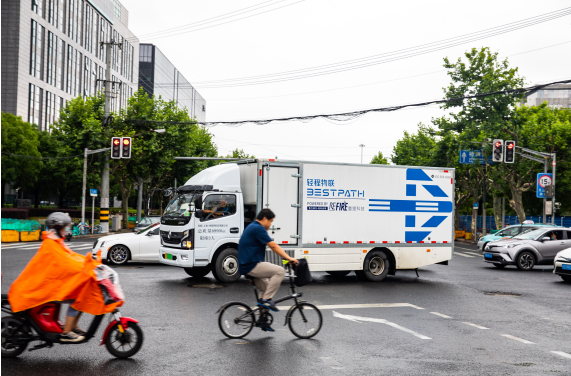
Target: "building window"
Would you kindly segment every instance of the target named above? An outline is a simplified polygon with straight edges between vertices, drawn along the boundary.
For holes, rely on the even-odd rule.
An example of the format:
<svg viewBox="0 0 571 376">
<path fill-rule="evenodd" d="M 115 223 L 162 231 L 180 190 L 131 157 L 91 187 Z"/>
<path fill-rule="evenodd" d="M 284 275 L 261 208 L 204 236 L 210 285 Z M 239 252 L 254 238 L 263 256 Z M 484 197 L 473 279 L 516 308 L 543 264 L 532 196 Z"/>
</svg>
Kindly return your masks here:
<svg viewBox="0 0 571 376">
<path fill-rule="evenodd" d="M 77 0 L 77 4 L 78 10 L 77 15 L 78 15 L 76 23 L 77 27 L 76 36 L 76 42 L 77 42 L 82 46 L 84 45 L 83 41 L 84 9 L 84 1 L 82 0 Z"/>
<path fill-rule="evenodd" d="M 31 8 L 35 13 L 39 15 L 43 18 L 45 18 L 44 10 L 45 6 L 44 2 L 47 0 L 32 0 L 31 3 Z"/>
<path fill-rule="evenodd" d="M 37 29 L 37 25 L 36 21 L 32 20 L 31 23 L 31 37 L 30 58 L 30 75 L 35 76 L 36 70 L 36 51 Z"/>
<path fill-rule="evenodd" d="M 72 77 L 73 57 L 73 47 L 70 45 L 68 45 L 67 62 L 67 83 L 66 92 L 69 94 L 73 93 L 72 92 Z"/>
<path fill-rule="evenodd" d="M 29 89 L 28 118 L 28 122 L 32 124 L 35 123 L 34 118 L 34 111 L 35 91 L 36 87 L 32 84 L 29 84 Z"/>
<path fill-rule="evenodd" d="M 45 27 L 38 25 L 37 31 L 36 48 L 36 73 L 35 77 L 36 77 L 42 80 L 44 79 L 44 41 Z"/>
<path fill-rule="evenodd" d="M 82 92 L 83 97 L 88 97 L 91 93 L 91 73 L 90 75 L 91 67 L 91 63 L 90 59 L 86 56 L 85 55 L 84 65 L 83 86 L 83 94 Z"/>
<path fill-rule="evenodd" d="M 72 39 L 73 41 L 74 37 L 74 29 L 75 9 L 75 5 L 74 0 L 69 0 L 68 7 L 69 12 L 68 13 L 68 37 Z"/>
<path fill-rule="evenodd" d="M 120 21 L 121 17 L 121 5 L 118 0 L 114 0 L 114 11 L 115 17 L 117 17 Z"/>
<path fill-rule="evenodd" d="M 49 126 L 52 122 L 52 95 L 53 94 L 48 91 L 46 91 L 46 95 L 45 116 L 45 123 L 43 127 L 40 127 L 40 130 L 45 130 L 49 129 Z"/>
<path fill-rule="evenodd" d="M 57 0 L 59 4 L 58 5 L 58 12 L 57 27 L 61 32 L 65 33 L 65 6 L 66 0 Z"/>
<path fill-rule="evenodd" d="M 65 44 L 61 38 L 59 40 L 58 38 L 57 49 L 57 63 L 56 72 L 57 70 L 56 79 L 56 87 L 62 90 L 65 90 L 64 85 L 63 79 L 64 75 L 64 54 Z"/>
<path fill-rule="evenodd" d="M 53 25 L 55 26 L 56 24 L 55 22 L 56 12 L 54 8 L 56 6 L 55 2 L 58 0 L 46 0 L 47 4 L 48 22 Z"/>
<path fill-rule="evenodd" d="M 52 83 L 52 79 L 53 57 L 53 37 L 54 39 L 53 33 L 48 31 L 47 50 L 47 65 L 46 78 L 46 82 L 51 85 Z"/>
</svg>

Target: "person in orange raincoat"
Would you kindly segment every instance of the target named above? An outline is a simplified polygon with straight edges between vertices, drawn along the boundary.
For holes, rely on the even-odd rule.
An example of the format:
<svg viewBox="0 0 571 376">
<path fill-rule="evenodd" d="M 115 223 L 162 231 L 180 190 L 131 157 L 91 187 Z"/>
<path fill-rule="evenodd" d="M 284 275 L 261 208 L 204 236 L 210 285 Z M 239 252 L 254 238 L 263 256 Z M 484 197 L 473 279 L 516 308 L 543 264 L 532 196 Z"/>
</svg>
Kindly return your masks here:
<svg viewBox="0 0 571 376">
<path fill-rule="evenodd" d="M 58 212 L 50 214 L 46 220 L 46 225 L 49 230 L 42 233 L 43 241 L 38 251 L 23 271 L 10 287 L 8 297 L 13 312 L 20 312 L 49 302 L 56 301 L 70 303 L 61 340 L 67 342 L 78 342 L 83 340 L 85 332 L 77 326 L 82 311 L 94 315 L 99 315 L 111 312 L 117 307 L 122 306 L 123 301 L 114 302 L 106 305 L 100 288 L 95 275 L 94 269 L 101 264 L 101 259 L 94 260 L 90 252 L 85 257 L 74 252 L 64 244 L 64 240 L 71 224 L 71 218 L 65 213 Z"/>
</svg>

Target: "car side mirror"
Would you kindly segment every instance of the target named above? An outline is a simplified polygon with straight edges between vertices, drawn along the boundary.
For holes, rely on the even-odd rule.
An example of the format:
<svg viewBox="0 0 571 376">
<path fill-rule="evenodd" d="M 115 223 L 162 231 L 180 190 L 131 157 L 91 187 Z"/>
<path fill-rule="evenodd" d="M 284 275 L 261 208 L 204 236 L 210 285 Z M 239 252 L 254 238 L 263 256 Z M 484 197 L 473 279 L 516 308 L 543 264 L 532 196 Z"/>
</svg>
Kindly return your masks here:
<svg viewBox="0 0 571 376">
<path fill-rule="evenodd" d="M 543 242 L 544 241 L 550 241 L 551 240 L 550 237 L 544 237 L 540 240 Z"/>
</svg>

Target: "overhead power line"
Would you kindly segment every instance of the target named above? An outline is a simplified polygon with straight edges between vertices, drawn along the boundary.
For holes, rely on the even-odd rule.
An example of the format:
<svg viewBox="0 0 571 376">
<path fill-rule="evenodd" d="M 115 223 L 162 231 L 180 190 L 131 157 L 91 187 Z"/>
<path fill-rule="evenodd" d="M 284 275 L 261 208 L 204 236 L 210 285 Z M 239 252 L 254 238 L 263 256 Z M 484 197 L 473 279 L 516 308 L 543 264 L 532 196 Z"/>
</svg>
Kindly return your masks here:
<svg viewBox="0 0 571 376">
<path fill-rule="evenodd" d="M 193 23 L 173 28 L 142 35 L 139 37 L 125 38 L 129 41 L 135 41 L 143 38 L 152 40 L 157 39 L 176 36 L 182 34 L 189 33 L 201 30 L 223 25 L 263 14 L 277 10 L 297 4 L 306 0 L 301 0 L 278 7 L 263 11 L 258 13 L 250 14 L 251 13 L 264 8 L 269 7 L 289 0 L 281 0 L 274 2 L 271 0 L 232 12 Z M 238 16 L 243 14 L 249 14 L 245 16 L 220 23 L 217 22 Z M 265 4 L 269 2 L 272 4 Z"/>
<path fill-rule="evenodd" d="M 473 95 L 441 100 L 434 100 L 425 102 L 362 110 L 335 114 L 324 114 L 288 117 L 257 120 L 224 121 L 206 122 L 181 122 L 159 121 L 154 121 L 138 119 L 129 119 L 125 121 L 136 123 L 175 124 L 183 125 L 192 124 L 197 124 L 209 127 L 220 125 L 231 126 L 239 126 L 248 123 L 263 125 L 276 121 L 295 121 L 308 122 L 317 118 L 322 118 L 342 122 L 350 121 L 370 112 L 390 112 L 407 108 L 426 106 L 428 105 L 458 102 L 468 99 L 478 98 L 496 95 L 515 95 L 542 89 L 548 86 L 559 84 L 571 83 L 571 79 L 558 81 L 521 88 L 504 90 Z"/>
<path fill-rule="evenodd" d="M 409 58 L 461 45 L 522 29 L 563 17 L 571 15 L 571 6 L 552 12 L 491 28 L 451 38 L 407 48 L 361 58 L 307 68 L 268 74 L 229 79 L 194 82 L 193 86 L 200 88 L 218 88 L 257 85 L 303 79 L 368 67 Z"/>
</svg>

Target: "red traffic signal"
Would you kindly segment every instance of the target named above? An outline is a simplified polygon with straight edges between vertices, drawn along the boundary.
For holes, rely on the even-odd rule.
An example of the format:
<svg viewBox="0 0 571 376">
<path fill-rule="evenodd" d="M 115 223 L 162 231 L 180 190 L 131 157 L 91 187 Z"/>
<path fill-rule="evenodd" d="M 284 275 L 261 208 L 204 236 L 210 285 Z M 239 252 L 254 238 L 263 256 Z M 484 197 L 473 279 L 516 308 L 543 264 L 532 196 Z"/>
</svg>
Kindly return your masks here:
<svg viewBox="0 0 571 376">
<path fill-rule="evenodd" d="M 515 141 L 506 141 L 505 144 L 506 150 L 505 148 L 504 162 L 507 163 L 514 163 L 515 159 Z"/>
<path fill-rule="evenodd" d="M 503 162 L 503 148 L 504 144 L 503 140 L 499 139 L 494 139 L 493 142 L 492 161 L 495 162 Z"/>
<path fill-rule="evenodd" d="M 120 159 L 121 157 L 121 150 L 120 146 L 121 142 L 121 138 L 119 137 L 112 137 L 111 154 L 111 158 L 114 159 Z"/>
<path fill-rule="evenodd" d="M 501 147 L 501 141 L 500 143 L 499 141 L 495 143 L 495 147 L 497 148 Z"/>
<path fill-rule="evenodd" d="M 131 158 L 131 138 L 129 137 L 123 137 L 122 139 L 121 158 Z"/>
</svg>

